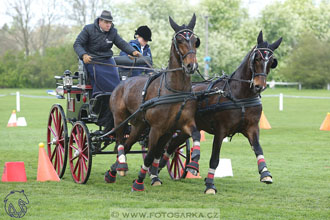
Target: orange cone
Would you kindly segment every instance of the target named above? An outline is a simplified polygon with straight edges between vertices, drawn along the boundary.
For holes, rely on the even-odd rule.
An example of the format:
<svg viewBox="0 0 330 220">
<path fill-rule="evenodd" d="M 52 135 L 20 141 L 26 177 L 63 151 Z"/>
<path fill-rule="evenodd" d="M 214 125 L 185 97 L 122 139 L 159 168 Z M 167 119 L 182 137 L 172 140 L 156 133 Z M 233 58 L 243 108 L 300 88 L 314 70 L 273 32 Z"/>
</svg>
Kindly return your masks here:
<svg viewBox="0 0 330 220">
<path fill-rule="evenodd" d="M 4 182 L 26 182 L 27 180 L 24 162 L 6 162 L 4 168 L 4 170 L 1 181 Z"/>
<path fill-rule="evenodd" d="M 271 127 L 263 111 L 262 110 L 262 114 L 261 115 L 259 127 L 262 129 L 271 129 Z"/>
<path fill-rule="evenodd" d="M 327 113 L 327 115 L 325 119 L 324 120 L 321 125 L 320 130 L 323 130 L 330 131 L 330 113 Z"/>
<path fill-rule="evenodd" d="M 16 127 L 17 125 L 16 111 L 14 110 L 13 110 L 7 125 L 7 127 Z"/>
<path fill-rule="evenodd" d="M 185 178 L 187 179 L 192 178 L 202 178 L 199 173 L 199 171 L 197 175 L 198 176 L 195 176 L 189 172 L 187 172 L 187 174 Z"/>
<path fill-rule="evenodd" d="M 45 182 L 43 181 L 60 181 L 60 179 L 46 153 L 44 148 L 44 144 L 40 142 L 39 147 L 39 158 L 38 162 L 37 181 Z"/>
<path fill-rule="evenodd" d="M 206 140 L 205 137 L 205 133 L 202 129 L 200 132 L 201 138 L 200 140 L 201 142 Z"/>
</svg>

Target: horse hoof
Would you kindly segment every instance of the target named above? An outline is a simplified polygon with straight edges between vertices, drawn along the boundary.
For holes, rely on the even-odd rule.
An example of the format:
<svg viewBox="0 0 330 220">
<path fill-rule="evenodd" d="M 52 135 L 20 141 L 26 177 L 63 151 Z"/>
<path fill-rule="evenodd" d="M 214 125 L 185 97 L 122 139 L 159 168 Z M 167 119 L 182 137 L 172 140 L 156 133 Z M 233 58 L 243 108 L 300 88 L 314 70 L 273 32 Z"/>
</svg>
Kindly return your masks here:
<svg viewBox="0 0 330 220">
<path fill-rule="evenodd" d="M 144 191 L 144 183 L 143 182 L 141 183 L 137 182 L 137 180 L 134 180 L 133 183 L 131 190 L 132 192 L 139 191 Z"/>
<path fill-rule="evenodd" d="M 152 186 L 159 186 L 163 184 L 159 181 L 155 181 L 157 182 L 154 182 Z"/>
<path fill-rule="evenodd" d="M 109 169 L 105 174 L 104 179 L 107 183 L 115 183 L 116 179 L 116 175 L 113 175 Z"/>
<path fill-rule="evenodd" d="M 126 171 L 117 171 L 118 174 L 123 177 L 124 176 L 126 176 Z"/>
<path fill-rule="evenodd" d="M 187 168 L 187 171 L 191 173 L 192 175 L 197 176 L 198 175 L 198 171 L 194 169 L 190 168 Z"/>
<path fill-rule="evenodd" d="M 213 189 L 207 189 L 205 192 L 205 194 L 215 195 L 216 193 L 217 192 Z"/>
<path fill-rule="evenodd" d="M 271 177 L 267 176 L 263 178 L 260 180 L 260 181 L 267 184 L 272 184 L 273 182 Z"/>
<path fill-rule="evenodd" d="M 153 177 L 155 178 L 152 178 L 151 183 L 152 186 L 158 186 L 162 185 L 162 181 L 157 177 Z"/>
</svg>

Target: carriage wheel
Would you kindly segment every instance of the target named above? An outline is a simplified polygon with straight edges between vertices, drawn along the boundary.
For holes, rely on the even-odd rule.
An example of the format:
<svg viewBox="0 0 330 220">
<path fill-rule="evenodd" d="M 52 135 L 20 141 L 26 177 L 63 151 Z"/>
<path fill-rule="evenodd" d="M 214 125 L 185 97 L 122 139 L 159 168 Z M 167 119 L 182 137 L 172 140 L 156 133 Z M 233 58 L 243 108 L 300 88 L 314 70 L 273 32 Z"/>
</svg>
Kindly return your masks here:
<svg viewBox="0 0 330 220">
<path fill-rule="evenodd" d="M 73 179 L 76 183 L 85 184 L 88 180 L 90 173 L 92 165 L 91 143 L 89 131 L 84 122 L 79 121 L 74 124 L 70 134 L 69 145 L 69 160 L 70 168 Z"/>
<path fill-rule="evenodd" d="M 48 120 L 47 135 L 47 152 L 51 162 L 59 177 L 62 178 L 65 172 L 67 160 L 68 142 L 68 134 L 66 120 L 64 112 L 62 107 L 58 104 L 54 104 L 51 109 Z"/>
<path fill-rule="evenodd" d="M 172 154 L 167 164 L 168 171 L 170 176 L 173 180 L 179 180 L 185 178 L 187 173 L 186 168 L 185 170 L 186 163 L 190 161 L 190 144 L 189 139 L 187 139 L 185 144 L 183 144 L 176 149 Z M 186 151 L 184 154 L 184 149 L 184 147 Z"/>
</svg>

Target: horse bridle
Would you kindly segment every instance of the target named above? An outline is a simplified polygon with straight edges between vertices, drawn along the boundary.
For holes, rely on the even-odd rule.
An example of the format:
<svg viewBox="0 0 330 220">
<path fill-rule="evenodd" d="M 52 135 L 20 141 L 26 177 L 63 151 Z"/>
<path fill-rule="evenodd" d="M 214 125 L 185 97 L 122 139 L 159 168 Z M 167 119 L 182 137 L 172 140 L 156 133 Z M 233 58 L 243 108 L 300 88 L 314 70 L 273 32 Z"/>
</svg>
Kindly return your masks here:
<svg viewBox="0 0 330 220">
<path fill-rule="evenodd" d="M 188 29 L 184 29 L 177 32 L 173 35 L 173 43 L 176 51 L 180 58 L 180 60 L 183 70 L 187 73 L 192 74 L 194 73 L 194 71 L 191 73 L 188 69 L 184 64 L 183 60 L 190 54 L 196 54 L 196 51 L 194 51 L 191 43 L 191 38 L 196 35 L 190 30 Z M 177 37 L 178 35 L 182 37 L 189 42 L 189 47 L 190 47 L 188 52 L 184 54 L 182 54 L 178 48 L 176 36 Z"/>
<path fill-rule="evenodd" d="M 266 71 L 268 63 L 273 56 L 273 52 L 271 49 L 267 48 L 257 48 L 257 46 L 251 54 L 250 57 L 250 68 L 252 73 L 252 77 L 250 83 L 250 87 L 251 89 L 254 83 L 254 78 L 258 76 L 264 76 L 265 78 L 267 77 L 267 73 Z M 263 71 L 262 73 L 255 73 L 254 68 L 254 61 L 256 53 L 260 53 L 259 54 L 264 62 Z M 260 51 L 263 50 L 263 51 L 265 55 Z"/>
</svg>

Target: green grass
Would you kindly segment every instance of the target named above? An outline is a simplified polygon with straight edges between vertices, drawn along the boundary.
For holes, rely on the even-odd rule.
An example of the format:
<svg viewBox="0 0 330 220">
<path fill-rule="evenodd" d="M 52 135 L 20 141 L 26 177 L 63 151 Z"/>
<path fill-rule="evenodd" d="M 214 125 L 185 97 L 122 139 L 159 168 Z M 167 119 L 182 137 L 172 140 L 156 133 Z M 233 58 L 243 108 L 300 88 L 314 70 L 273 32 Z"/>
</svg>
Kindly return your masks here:
<svg viewBox="0 0 330 220">
<path fill-rule="evenodd" d="M 25 117 L 29 126 L 23 127 L 6 128 L 12 110 L 16 108 L 15 96 L 9 95 L 17 90 L 1 89 L 0 94 L 8 94 L 0 97 L 0 158 L 1 174 L 5 161 L 24 161 L 28 180 L 26 183 L 6 183 L 0 182 L 0 201 L 12 190 L 19 190 L 24 189 L 30 201 L 27 214 L 22 219 L 110 219 L 110 211 L 119 208 L 178 208 L 221 208 L 221 219 L 330 219 L 330 131 L 319 131 L 320 126 L 330 108 L 330 100 L 320 100 L 284 98 L 284 111 L 280 112 L 278 108 L 278 97 L 262 97 L 264 112 L 273 129 L 268 130 L 261 130 L 260 140 L 268 167 L 273 176 L 274 183 L 270 185 L 260 183 L 256 160 L 247 140 L 241 135 L 236 135 L 231 142 L 222 144 L 221 158 L 230 158 L 232 162 L 234 177 L 216 178 L 215 182 L 218 192 L 215 196 L 203 195 L 204 187 L 203 180 L 207 173 L 212 141 L 212 136 L 206 135 L 206 141 L 201 143 L 201 154 L 200 167 L 202 179 L 188 179 L 181 181 L 172 181 L 166 171 L 159 174 L 164 184 L 160 187 L 151 187 L 149 178 L 145 180 L 146 191 L 141 193 L 131 193 L 130 189 L 132 182 L 137 176 L 142 160 L 141 155 L 128 155 L 129 171 L 128 176 L 119 178 L 115 184 L 105 184 L 103 175 L 115 158 L 115 155 L 98 155 L 94 157 L 92 170 L 88 183 L 84 185 L 74 184 L 68 168 L 61 182 L 37 182 L 36 178 L 38 162 L 38 142 L 46 142 L 46 127 L 49 111 L 53 103 L 59 103 L 66 108 L 64 100 L 21 97 L 21 112 L 17 113 L 17 117 Z M 330 97 L 330 91 L 318 90 L 276 89 L 267 89 L 263 94 L 278 94 L 282 91 L 285 95 L 318 96 Z M 37 90 L 19 89 L 21 94 L 40 95 L 46 95 L 46 89 Z M 0 219 L 10 219 L 0 203 Z"/>
</svg>

